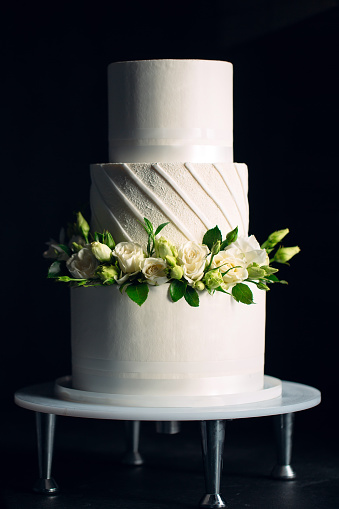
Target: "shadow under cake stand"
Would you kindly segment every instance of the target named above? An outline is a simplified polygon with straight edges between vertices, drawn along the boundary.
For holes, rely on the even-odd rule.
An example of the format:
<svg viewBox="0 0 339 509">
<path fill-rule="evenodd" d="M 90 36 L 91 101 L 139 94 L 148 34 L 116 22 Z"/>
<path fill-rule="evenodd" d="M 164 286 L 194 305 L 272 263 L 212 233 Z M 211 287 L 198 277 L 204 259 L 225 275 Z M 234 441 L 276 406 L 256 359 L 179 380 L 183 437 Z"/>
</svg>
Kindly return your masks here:
<svg viewBox="0 0 339 509">
<path fill-rule="evenodd" d="M 180 421 L 201 421 L 202 451 L 206 493 L 202 498 L 199 505 L 205 508 L 221 508 L 227 506 L 220 493 L 220 484 L 226 420 L 233 419 L 269 416 L 274 416 L 277 448 L 277 462 L 271 474 L 274 479 L 290 480 L 295 478 L 295 473 L 291 466 L 292 437 L 294 413 L 311 408 L 319 404 L 321 400 L 321 393 L 313 387 L 293 382 L 282 381 L 282 395 L 276 398 L 254 403 L 246 403 L 223 406 L 195 407 L 137 407 L 67 401 L 58 397 L 55 392 L 55 381 L 21 389 L 15 393 L 15 403 L 19 406 L 36 412 L 39 466 L 39 478 L 34 488 L 38 493 L 55 494 L 60 490 L 51 474 L 56 415 L 127 421 L 127 452 L 123 462 L 133 465 L 139 465 L 143 462 L 138 450 L 140 421 L 155 421 L 169 427 Z M 66 387 L 71 377 L 65 377 L 61 379 Z"/>
</svg>

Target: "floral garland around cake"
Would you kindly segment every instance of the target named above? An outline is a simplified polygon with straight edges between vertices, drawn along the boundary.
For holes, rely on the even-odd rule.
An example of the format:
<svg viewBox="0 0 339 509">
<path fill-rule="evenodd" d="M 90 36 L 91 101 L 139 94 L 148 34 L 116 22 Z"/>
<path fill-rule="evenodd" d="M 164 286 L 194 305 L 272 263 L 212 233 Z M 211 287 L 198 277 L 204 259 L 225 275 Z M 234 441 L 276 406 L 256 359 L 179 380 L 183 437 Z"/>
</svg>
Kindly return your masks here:
<svg viewBox="0 0 339 509">
<path fill-rule="evenodd" d="M 174 303 L 183 297 L 191 307 L 199 307 L 199 292 L 206 291 L 211 294 L 217 291 L 230 295 L 237 301 L 246 304 L 254 303 L 250 285 L 254 284 L 258 289 L 266 291 L 270 289 L 269 285 L 275 283 L 287 284 L 276 276 L 278 269 L 270 265 L 274 262 L 285 264 L 300 251 L 299 247 L 282 247 L 278 245 L 290 230 L 286 229 L 273 232 L 261 246 L 254 236 L 238 236 L 238 227 L 229 232 L 223 241 L 220 229 L 216 226 L 205 233 L 201 244 L 189 240 L 180 246 L 175 246 L 168 240 L 159 234 L 168 223 L 163 223 L 154 230 L 152 223 L 146 218 L 142 224 L 148 236 L 148 243 L 145 251 L 138 243 L 130 242 L 115 243 L 112 235 L 108 232 L 90 234 L 90 226 L 79 211 L 75 223 L 69 225 L 67 233 L 68 242 L 63 229 L 60 235 L 60 243 L 50 239 L 44 258 L 55 259 L 48 270 L 48 277 L 77 286 L 96 286 L 119 285 L 120 290 L 140 306 L 146 301 L 150 285 L 156 286 L 168 283 L 170 297 Z"/>
</svg>

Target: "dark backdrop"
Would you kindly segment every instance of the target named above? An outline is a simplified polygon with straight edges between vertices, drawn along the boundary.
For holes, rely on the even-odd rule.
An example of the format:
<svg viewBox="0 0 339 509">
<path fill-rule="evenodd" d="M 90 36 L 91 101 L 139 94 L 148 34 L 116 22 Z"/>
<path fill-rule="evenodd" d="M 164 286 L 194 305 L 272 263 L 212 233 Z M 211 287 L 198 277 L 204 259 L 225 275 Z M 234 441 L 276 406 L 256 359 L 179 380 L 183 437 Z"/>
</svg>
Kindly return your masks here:
<svg viewBox="0 0 339 509">
<path fill-rule="evenodd" d="M 337 226 L 338 222 L 337 176 L 338 168 L 338 7 L 329 9 L 280 24 L 264 10 L 258 12 L 251 2 L 243 2 L 243 11 L 223 1 L 201 4 L 192 2 L 162 6 L 151 2 L 128 3 L 102 2 L 90 7 L 74 2 L 12 4 L 3 9 L 1 77 L 2 215 L 2 343 L 1 394 L 2 408 L 12 408 L 13 391 L 25 385 L 42 382 L 70 373 L 69 300 L 67 287 L 45 279 L 47 264 L 42 258 L 45 240 L 58 236 L 60 227 L 66 224 L 75 209 L 86 205 L 89 194 L 89 163 L 107 162 L 107 122 L 106 67 L 112 61 L 155 58 L 195 58 L 228 60 L 234 64 L 234 160 L 249 164 L 250 230 L 262 241 L 273 229 L 290 228 L 288 244 L 300 244 L 301 253 L 283 273 L 290 287 L 275 287 L 268 296 L 266 372 L 274 376 L 315 386 L 323 392 L 323 404 L 309 413 L 308 426 L 333 426 L 332 405 L 337 395 L 338 348 L 336 291 L 338 258 Z M 291 1 L 291 12 L 300 3 Z"/>
</svg>

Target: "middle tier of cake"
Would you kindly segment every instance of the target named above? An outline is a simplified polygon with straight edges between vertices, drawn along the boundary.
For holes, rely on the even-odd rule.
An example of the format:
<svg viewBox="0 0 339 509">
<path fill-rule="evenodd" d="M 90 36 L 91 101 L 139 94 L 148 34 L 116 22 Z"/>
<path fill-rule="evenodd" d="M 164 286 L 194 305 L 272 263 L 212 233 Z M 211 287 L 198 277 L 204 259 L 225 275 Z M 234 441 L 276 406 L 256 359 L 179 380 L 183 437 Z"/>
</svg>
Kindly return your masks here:
<svg viewBox="0 0 339 509">
<path fill-rule="evenodd" d="M 92 230 L 97 231 L 109 230 L 116 243 L 123 241 L 132 241 L 144 246 L 147 242 L 147 236 L 141 224 L 145 217 L 151 221 L 155 228 L 165 222 L 169 222 L 162 234 L 177 246 L 188 240 L 194 240 L 200 244 L 207 230 L 218 225 L 224 236 L 238 225 L 239 235 L 247 235 L 249 217 L 247 196 L 248 188 L 248 176 L 247 165 L 240 163 L 220 163 L 216 164 L 198 163 L 108 163 L 91 165 L 91 196 Z"/>
</svg>

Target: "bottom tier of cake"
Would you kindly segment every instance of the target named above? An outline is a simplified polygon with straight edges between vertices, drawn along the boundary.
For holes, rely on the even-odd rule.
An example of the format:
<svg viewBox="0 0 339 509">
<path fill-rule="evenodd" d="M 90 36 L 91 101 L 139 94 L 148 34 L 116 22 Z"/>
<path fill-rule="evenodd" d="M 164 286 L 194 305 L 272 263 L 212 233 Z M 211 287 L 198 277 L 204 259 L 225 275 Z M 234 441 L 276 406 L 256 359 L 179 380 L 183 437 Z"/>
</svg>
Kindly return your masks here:
<svg viewBox="0 0 339 509">
<path fill-rule="evenodd" d="M 60 396 L 71 400 L 77 390 L 91 399 L 98 400 L 100 394 L 107 401 L 115 402 L 119 400 L 119 404 L 135 405 L 134 400 L 142 400 L 146 406 L 179 406 L 182 398 L 189 398 L 192 406 L 199 405 L 211 398 L 211 404 L 225 404 L 225 396 L 231 401 L 251 402 L 279 396 L 279 383 L 274 383 L 273 397 L 264 386 L 265 306 L 265 291 L 254 291 L 254 304 L 248 306 L 234 301 L 230 296 L 217 292 L 212 297 L 206 292 L 200 293 L 200 306 L 196 308 L 190 307 L 184 299 L 174 304 L 169 298 L 167 284 L 157 287 L 151 287 L 147 301 L 140 307 L 119 291 L 118 286 L 104 287 L 72 288 L 71 294 L 72 354 L 72 393 L 59 389 Z"/>
</svg>

